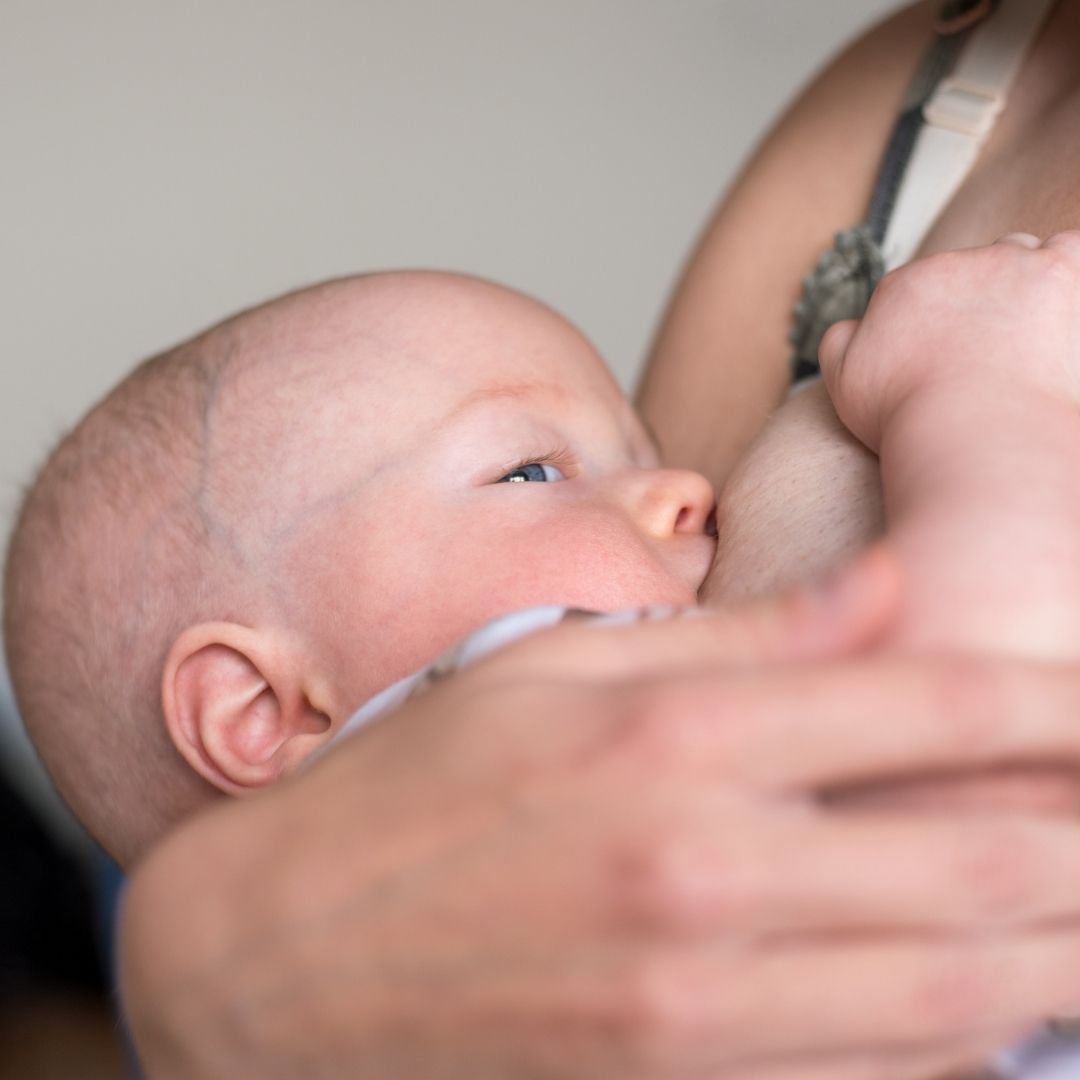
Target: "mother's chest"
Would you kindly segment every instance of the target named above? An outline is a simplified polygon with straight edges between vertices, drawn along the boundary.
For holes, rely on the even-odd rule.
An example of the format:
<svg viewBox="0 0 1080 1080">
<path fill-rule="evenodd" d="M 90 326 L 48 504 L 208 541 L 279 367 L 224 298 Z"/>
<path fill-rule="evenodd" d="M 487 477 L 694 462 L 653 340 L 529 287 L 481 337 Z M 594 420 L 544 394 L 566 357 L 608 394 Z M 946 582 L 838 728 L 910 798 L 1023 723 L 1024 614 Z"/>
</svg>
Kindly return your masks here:
<svg viewBox="0 0 1080 1080">
<path fill-rule="evenodd" d="M 1036 67 L 1033 77 L 1020 83 L 970 174 L 928 233 L 919 254 L 992 242 L 1006 233 L 1022 231 L 1041 236 L 1080 227 L 1080 87 L 1047 86 Z M 1040 56 L 1034 55 L 1028 63 L 1038 65 Z"/>
</svg>

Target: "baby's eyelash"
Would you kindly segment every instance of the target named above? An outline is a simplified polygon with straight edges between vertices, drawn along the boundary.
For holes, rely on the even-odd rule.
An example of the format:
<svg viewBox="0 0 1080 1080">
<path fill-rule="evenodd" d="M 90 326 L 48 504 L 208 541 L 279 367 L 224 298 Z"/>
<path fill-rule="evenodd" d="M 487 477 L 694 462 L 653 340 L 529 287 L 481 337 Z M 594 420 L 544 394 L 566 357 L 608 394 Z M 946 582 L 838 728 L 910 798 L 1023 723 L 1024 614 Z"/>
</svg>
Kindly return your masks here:
<svg viewBox="0 0 1080 1080">
<path fill-rule="evenodd" d="M 529 465 L 552 465 L 563 471 L 569 479 L 576 472 L 576 460 L 569 447 L 564 445 L 545 453 L 529 455 L 519 460 L 508 463 L 499 470 L 497 478 L 501 477 Z"/>
</svg>

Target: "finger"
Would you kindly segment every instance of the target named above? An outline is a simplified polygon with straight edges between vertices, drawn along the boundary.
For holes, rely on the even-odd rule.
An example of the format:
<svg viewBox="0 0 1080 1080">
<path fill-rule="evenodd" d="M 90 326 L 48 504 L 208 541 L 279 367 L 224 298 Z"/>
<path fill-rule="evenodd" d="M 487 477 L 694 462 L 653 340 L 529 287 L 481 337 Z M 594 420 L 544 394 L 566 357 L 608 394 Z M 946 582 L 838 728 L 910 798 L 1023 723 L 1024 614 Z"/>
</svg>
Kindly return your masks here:
<svg viewBox="0 0 1080 1080">
<path fill-rule="evenodd" d="M 839 418 L 846 428 L 872 451 L 877 452 L 880 446 L 880 420 L 881 390 L 874 387 L 874 381 L 865 365 L 865 356 L 861 361 L 853 356 L 853 349 L 860 331 L 864 355 L 868 344 L 866 334 L 872 339 L 880 323 L 880 316 L 877 322 L 872 317 L 869 325 L 850 321 L 834 324 L 823 338 L 819 351 L 821 371 L 828 394 Z"/>
<path fill-rule="evenodd" d="M 819 360 L 823 373 L 828 381 L 829 373 L 837 373 L 842 365 L 853 338 L 859 326 L 859 320 L 844 320 L 831 325 L 822 338 L 819 347 Z"/>
<path fill-rule="evenodd" d="M 914 932 L 1009 928 L 1080 917 L 1080 836 L 1073 822 L 1027 818 L 952 819 L 922 814 L 911 819 L 880 815 L 804 817 L 737 830 L 717 826 L 718 814 L 696 822 L 686 821 L 673 838 L 636 861 L 637 870 L 620 883 L 618 905 L 632 926 L 652 925 L 660 933 L 696 934 L 720 932 L 734 924 L 747 934 L 894 931 Z"/>
<path fill-rule="evenodd" d="M 498 671 L 512 670 L 517 677 L 620 679 L 631 677 L 639 680 L 731 665 L 817 659 L 846 655 L 874 645 L 886 631 L 899 606 L 900 586 L 897 564 L 890 551 L 880 544 L 822 583 L 736 608 L 683 611 L 663 620 L 567 624 L 539 634 L 498 655 Z"/>
<path fill-rule="evenodd" d="M 1007 1032 L 1035 1031 L 1061 1001 L 1078 1000 L 1077 967 L 1080 962 L 1080 932 L 1073 930 L 1014 940 L 837 944 L 830 947 L 759 949 L 747 954 L 747 975 L 742 985 L 735 983 L 730 945 L 720 944 L 711 950 L 696 946 L 655 965 L 650 990 L 680 1017 L 680 1029 L 710 1038 L 715 1061 L 735 1044 L 749 1058 L 829 1052 L 840 1055 L 879 1046 L 922 1052 L 950 1042 Z"/>
<path fill-rule="evenodd" d="M 1026 248 L 1034 250 L 1042 247 L 1042 240 L 1033 234 L 1024 232 L 1012 232 L 999 237 L 995 243 L 1005 245 L 1007 244 Z"/>
<path fill-rule="evenodd" d="M 900 568 L 892 551 L 885 544 L 877 544 L 823 580 L 780 596 L 761 600 L 740 609 L 709 608 L 715 623 L 716 642 L 732 663 L 809 660 L 844 656 L 876 644 L 890 627 L 899 610 L 901 594 Z"/>
<path fill-rule="evenodd" d="M 915 773 L 1022 763 L 1053 762 L 1062 766 L 1080 766 L 1080 678 L 1072 667 L 1003 660 L 982 661 L 971 658 L 888 657 L 876 659 L 730 673 L 724 678 L 677 681 L 647 691 L 637 710 L 669 720 L 671 741 L 750 783 L 790 790 L 837 788 Z"/>
<path fill-rule="evenodd" d="M 707 943 L 734 933 L 747 942 L 777 936 L 826 939 L 833 935 L 936 935 L 1013 932 L 1071 919 L 1080 924 L 1080 837 L 1073 823 L 1032 818 L 955 820 L 929 815 L 901 818 L 792 813 L 791 807 L 763 810 L 742 807 L 732 813 L 732 792 L 693 797 L 700 787 L 683 780 L 684 793 L 641 789 L 615 811 L 607 798 L 563 796 L 556 827 L 517 830 L 512 874 L 502 848 L 486 849 L 454 869 L 462 896 L 484 896 L 491 911 L 485 927 L 489 944 L 505 930 L 516 935 L 525 912 L 535 940 L 567 940 L 568 933 L 582 947 L 595 940 Z M 528 871 L 548 866 L 546 875 Z"/>
<path fill-rule="evenodd" d="M 936 1047 L 918 1051 L 896 1051 L 885 1047 L 840 1055 L 814 1055 L 813 1061 L 806 1061 L 740 1066 L 736 1071 L 704 1073 L 702 1079 L 745 1080 L 932 1080 L 1003 1080 L 1000 1074 L 993 1072 L 988 1065 L 999 1053 L 1002 1048 L 1020 1040 L 1018 1034 L 1012 1030 L 966 1040 L 949 1040 Z"/>
</svg>

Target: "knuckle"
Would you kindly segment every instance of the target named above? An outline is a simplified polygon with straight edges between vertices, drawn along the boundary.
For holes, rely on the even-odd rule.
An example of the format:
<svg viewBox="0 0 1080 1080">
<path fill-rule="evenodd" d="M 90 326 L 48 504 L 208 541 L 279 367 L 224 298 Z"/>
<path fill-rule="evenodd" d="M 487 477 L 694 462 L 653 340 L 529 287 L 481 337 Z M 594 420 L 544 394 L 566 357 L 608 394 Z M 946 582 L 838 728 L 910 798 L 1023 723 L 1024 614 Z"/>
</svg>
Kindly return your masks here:
<svg viewBox="0 0 1080 1080">
<path fill-rule="evenodd" d="M 607 1024 L 622 1048 L 629 1074 L 637 1078 L 664 1077 L 680 1056 L 680 1046 L 685 1036 L 685 997 L 671 964 L 655 955 L 645 954 L 624 965 L 615 975 L 608 995 Z"/>
<path fill-rule="evenodd" d="M 676 781 L 694 774 L 700 777 L 703 753 L 721 769 L 738 758 L 739 749 L 746 736 L 746 720 L 740 717 L 740 694 L 710 677 L 675 680 L 624 680 L 617 684 L 603 683 L 590 688 L 576 684 L 567 691 L 572 695 L 565 719 L 580 719 L 594 735 L 588 742 L 588 756 L 581 764 L 589 770 L 619 777 L 619 784 L 647 785 L 653 790 L 658 779 Z"/>
<path fill-rule="evenodd" d="M 614 890 L 623 920 L 633 926 L 661 930 L 668 930 L 685 924 L 689 918 L 690 892 L 685 864 L 678 844 L 668 837 L 660 837 L 629 844 L 618 859 L 614 869 Z"/>
<path fill-rule="evenodd" d="M 672 830 L 654 827 L 640 831 L 638 835 L 625 842 L 612 854 L 609 870 L 609 886 L 613 904 L 621 922 L 635 928 L 666 931 L 683 926 L 689 921 L 692 902 L 692 890 L 684 847 Z"/>
<path fill-rule="evenodd" d="M 913 1033 L 925 1038 L 954 1038 L 983 1028 L 997 1011 L 994 974 L 984 952 L 976 949 L 943 950 L 915 983 L 907 1005 Z"/>
<path fill-rule="evenodd" d="M 1039 283 L 1041 289 L 1056 288 L 1061 289 L 1067 299 L 1073 299 L 1080 283 L 1080 257 L 1075 242 L 1071 240 L 1065 240 L 1059 236 L 1052 245 L 1046 246 L 1039 250 L 1046 280 Z"/>
<path fill-rule="evenodd" d="M 698 710 L 692 707 L 689 700 L 670 684 L 641 683 L 629 684 L 616 692 L 617 699 L 615 703 L 616 735 L 611 746 L 616 755 L 630 758 L 634 764 L 654 775 L 658 769 L 674 766 L 683 759 L 687 747 L 693 746 Z"/>
<path fill-rule="evenodd" d="M 747 861 L 710 845 L 707 855 L 688 833 L 670 824 L 648 829 L 624 844 L 612 854 L 608 877 L 610 904 L 619 923 L 635 930 L 676 937 L 694 932 L 706 921 L 710 927 L 742 926 L 758 904 L 753 872 Z"/>
<path fill-rule="evenodd" d="M 913 263 L 906 266 L 891 270 L 884 274 L 875 289 L 871 303 L 879 308 L 897 301 L 897 293 L 902 295 L 923 272 L 925 263 Z"/>
<path fill-rule="evenodd" d="M 906 313 L 911 305 L 919 304 L 921 308 L 937 302 L 940 294 L 942 280 L 955 273 L 953 262 L 953 253 L 939 253 L 898 267 L 885 274 L 876 288 L 871 302 L 880 315 L 882 308 L 894 309 Z"/>
<path fill-rule="evenodd" d="M 1037 906 L 1045 890 L 1044 854 L 1031 831 L 1016 823 L 987 830 L 979 830 L 976 838 L 961 854 L 956 863 L 961 889 L 970 900 L 973 912 L 991 922 L 1011 921 L 1024 915 Z"/>
<path fill-rule="evenodd" d="M 662 697 L 653 686 L 638 684 L 627 687 L 621 692 L 618 708 L 621 743 L 632 751 L 649 753 L 671 747 L 673 723 Z"/>
<path fill-rule="evenodd" d="M 1001 746 L 1007 734 L 1008 714 L 1005 704 L 1006 698 L 998 692 L 998 686 L 989 667 L 973 658 L 954 657 L 931 673 L 931 707 L 950 743 L 950 748 L 982 757 Z"/>
</svg>

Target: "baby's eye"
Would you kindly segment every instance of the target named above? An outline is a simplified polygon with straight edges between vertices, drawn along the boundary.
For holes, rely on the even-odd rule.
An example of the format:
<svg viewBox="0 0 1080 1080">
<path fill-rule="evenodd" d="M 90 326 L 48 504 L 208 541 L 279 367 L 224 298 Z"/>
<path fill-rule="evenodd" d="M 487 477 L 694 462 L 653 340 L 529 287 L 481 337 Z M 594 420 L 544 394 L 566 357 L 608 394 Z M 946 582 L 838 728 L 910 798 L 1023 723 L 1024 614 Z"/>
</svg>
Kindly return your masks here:
<svg viewBox="0 0 1080 1080">
<path fill-rule="evenodd" d="M 557 466 L 541 463 L 527 463 L 513 469 L 499 479 L 498 483 L 553 482 L 566 479 L 565 475 Z"/>
</svg>

